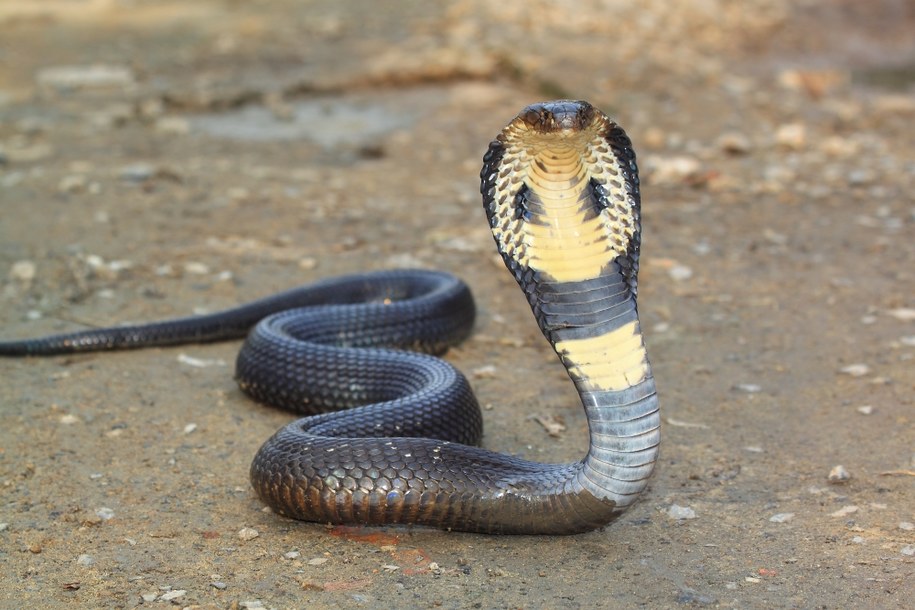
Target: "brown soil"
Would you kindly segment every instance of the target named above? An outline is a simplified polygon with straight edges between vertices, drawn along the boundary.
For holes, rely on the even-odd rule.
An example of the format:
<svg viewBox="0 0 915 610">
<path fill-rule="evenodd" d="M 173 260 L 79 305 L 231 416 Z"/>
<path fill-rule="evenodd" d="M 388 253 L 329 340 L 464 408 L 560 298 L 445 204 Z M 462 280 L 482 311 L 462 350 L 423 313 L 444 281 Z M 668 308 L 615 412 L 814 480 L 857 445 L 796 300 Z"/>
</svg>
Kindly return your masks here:
<svg viewBox="0 0 915 610">
<path fill-rule="evenodd" d="M 479 160 L 489 140 L 524 104 L 564 95 L 589 100 L 612 114 L 628 131 L 638 150 L 644 182 L 644 222 L 640 309 L 663 408 L 662 460 L 642 501 L 607 529 L 573 537 L 491 537 L 414 529 L 334 529 L 286 520 L 264 510 L 246 481 L 252 453 L 290 416 L 247 401 L 231 381 L 235 343 L 111 354 L 0 361 L 0 608 L 266 607 L 627 608 L 701 605 L 726 608 L 902 608 L 915 597 L 915 416 L 915 129 L 915 11 L 911 2 L 751 2 L 483 2 L 375 2 L 7 0 L 0 9 L 0 322 L 7 338 L 214 310 L 324 276 L 370 269 L 416 265 L 450 270 L 470 282 L 481 314 L 474 337 L 447 357 L 469 375 L 486 410 L 486 447 L 541 460 L 569 461 L 582 455 L 587 430 L 573 390 L 494 250 L 477 194 Z M 550 437 L 537 416 L 562 417 L 567 430 Z M 829 482 L 839 464 L 851 478 Z"/>
</svg>

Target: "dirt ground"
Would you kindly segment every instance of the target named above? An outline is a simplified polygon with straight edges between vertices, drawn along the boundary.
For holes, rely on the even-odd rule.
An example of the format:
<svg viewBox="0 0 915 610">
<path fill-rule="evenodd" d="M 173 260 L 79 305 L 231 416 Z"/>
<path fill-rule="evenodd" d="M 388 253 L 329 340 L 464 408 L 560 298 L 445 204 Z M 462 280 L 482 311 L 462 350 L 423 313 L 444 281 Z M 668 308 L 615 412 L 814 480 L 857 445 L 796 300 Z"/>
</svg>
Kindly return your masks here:
<svg viewBox="0 0 915 610">
<path fill-rule="evenodd" d="M 559 97 L 585 98 L 617 118 L 635 142 L 643 178 L 643 260 L 639 309 L 663 405 L 662 460 L 642 501 L 606 530 L 570 537 L 492 537 L 416 529 L 331 528 L 287 520 L 264 510 L 248 485 L 248 465 L 258 446 L 291 416 L 247 401 L 231 380 L 236 343 L 96 355 L 0 361 L 0 608 L 331 608 L 335 607 L 456 608 L 904 608 L 915 596 L 915 101 L 915 5 L 910 1 L 556 1 L 366 2 L 66 0 L 4 0 L 0 7 L 0 335 L 7 338 L 211 311 L 327 275 L 416 265 L 451 270 L 472 285 L 481 311 L 475 335 L 447 357 L 469 375 L 486 413 L 485 447 L 540 460 L 578 460 L 586 446 L 586 424 L 573 389 L 494 249 L 477 193 L 480 158 L 491 138 L 524 104 Z M 537 416 L 561 418 L 566 429 L 550 435 Z"/>
</svg>

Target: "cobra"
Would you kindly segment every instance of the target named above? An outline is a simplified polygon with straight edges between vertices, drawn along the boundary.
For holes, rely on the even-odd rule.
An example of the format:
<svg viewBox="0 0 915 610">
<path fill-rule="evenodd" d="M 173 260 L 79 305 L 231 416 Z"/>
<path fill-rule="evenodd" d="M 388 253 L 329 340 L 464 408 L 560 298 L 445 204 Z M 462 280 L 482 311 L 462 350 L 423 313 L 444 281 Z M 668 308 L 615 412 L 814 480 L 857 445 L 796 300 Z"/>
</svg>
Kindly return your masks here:
<svg viewBox="0 0 915 610">
<path fill-rule="evenodd" d="M 656 388 L 640 329 L 636 297 L 640 239 L 640 200 L 637 168 L 631 142 L 619 126 L 586 102 L 561 100 L 530 105 L 514 118 L 488 147 L 480 176 L 483 203 L 499 253 L 527 297 L 537 323 L 575 384 L 589 424 L 589 446 L 582 460 L 566 464 L 542 464 L 480 448 L 483 418 L 466 378 L 452 366 L 433 356 L 469 336 L 476 313 L 468 287 L 451 275 L 429 271 L 391 271 L 329 279 L 215 314 L 0 343 L 0 355 L 44 355 L 247 337 L 237 359 L 236 376 L 240 388 L 256 400 L 307 415 L 279 430 L 257 453 L 250 470 L 251 483 L 261 499 L 279 514 L 307 521 L 344 524 L 408 524 L 474 532 L 510 534 L 572 534 L 604 526 L 619 516 L 643 492 L 658 456 L 660 419 Z"/>
</svg>

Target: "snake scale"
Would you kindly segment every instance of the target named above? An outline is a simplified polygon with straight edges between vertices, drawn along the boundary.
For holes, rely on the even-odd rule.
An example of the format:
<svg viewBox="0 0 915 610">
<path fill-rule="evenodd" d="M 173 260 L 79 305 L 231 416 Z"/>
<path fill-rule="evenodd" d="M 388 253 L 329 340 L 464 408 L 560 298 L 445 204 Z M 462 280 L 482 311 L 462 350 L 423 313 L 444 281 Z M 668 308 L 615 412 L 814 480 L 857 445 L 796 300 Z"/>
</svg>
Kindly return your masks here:
<svg viewBox="0 0 915 610">
<path fill-rule="evenodd" d="M 248 335 L 237 359 L 236 378 L 241 389 L 256 400 L 307 415 L 281 429 L 259 449 L 249 473 L 257 495 L 277 513 L 312 522 L 374 525 L 405 524 L 484 533 L 521 534 L 571 534 L 605 526 L 630 506 L 644 489 L 658 456 L 660 418 L 656 390 L 640 328 L 636 302 L 640 236 L 640 200 L 637 168 L 630 140 L 619 126 L 587 102 L 562 100 L 531 105 L 518 114 L 489 145 L 480 176 L 483 203 L 499 253 L 528 299 L 537 323 L 574 382 L 587 416 L 591 441 L 584 459 L 568 464 L 542 464 L 480 448 L 482 416 L 467 379 L 452 366 L 433 356 L 469 336 L 476 312 L 466 284 L 449 274 L 421 270 L 368 273 L 325 280 L 218 313 L 140 325 L 88 330 L 62 335 L 0 343 L 0 356 L 43 355 L 229 339 Z"/>
</svg>

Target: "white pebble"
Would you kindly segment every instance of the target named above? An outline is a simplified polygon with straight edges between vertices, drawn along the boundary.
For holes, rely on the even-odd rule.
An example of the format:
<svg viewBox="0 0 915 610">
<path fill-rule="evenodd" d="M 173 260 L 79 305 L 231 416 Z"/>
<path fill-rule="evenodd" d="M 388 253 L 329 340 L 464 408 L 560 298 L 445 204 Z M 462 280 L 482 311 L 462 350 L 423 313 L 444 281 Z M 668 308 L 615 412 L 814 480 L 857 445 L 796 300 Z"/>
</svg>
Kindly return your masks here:
<svg viewBox="0 0 915 610">
<path fill-rule="evenodd" d="M 328 558 L 322 557 L 314 558 L 307 561 L 308 566 L 319 566 L 324 564 L 328 562 Z"/>
<path fill-rule="evenodd" d="M 855 535 L 851 540 L 852 543 L 857 544 L 862 544 L 865 542 L 865 538 L 859 535 Z"/>
<path fill-rule="evenodd" d="M 793 519 L 795 515 L 794 513 L 779 513 L 770 517 L 768 521 L 775 523 L 785 523 Z"/>
<path fill-rule="evenodd" d="M 254 539 L 258 537 L 259 533 L 256 529 L 245 527 L 238 531 L 237 535 L 241 540 L 245 541 L 249 541 Z"/>
<path fill-rule="evenodd" d="M 192 274 L 199 275 L 204 275 L 210 273 L 210 268 L 206 264 L 199 262 L 189 262 L 184 264 L 184 268 L 185 272 Z"/>
<path fill-rule="evenodd" d="M 830 514 L 830 516 L 835 517 L 843 517 L 854 513 L 858 511 L 860 507 L 853 505 L 849 505 L 841 508 L 837 510 Z"/>
<path fill-rule="evenodd" d="M 861 363 L 856 363 L 841 368 L 839 372 L 843 374 L 849 375 L 853 377 L 860 377 L 866 375 L 870 372 L 870 368 L 868 365 Z"/>
<path fill-rule="evenodd" d="M 10 278 L 16 280 L 24 282 L 30 282 L 35 278 L 37 271 L 37 266 L 32 260 L 21 260 L 15 262 L 11 265 L 9 274 Z"/>
<path fill-rule="evenodd" d="M 99 507 L 95 512 L 96 516 L 103 520 L 108 520 L 112 519 L 115 515 L 115 511 L 113 509 L 106 507 Z"/>
<path fill-rule="evenodd" d="M 296 551 L 290 551 L 283 554 L 284 558 L 289 560 L 296 559 L 300 556 L 300 552 Z"/>
<path fill-rule="evenodd" d="M 780 126 L 776 131 L 775 137 L 776 141 L 780 146 L 794 150 L 798 150 L 804 147 L 806 143 L 806 129 L 804 125 L 799 123 L 788 123 Z"/>
<path fill-rule="evenodd" d="M 151 602 L 155 601 L 158 597 L 158 593 L 157 592 L 154 592 L 150 593 L 145 593 L 141 595 L 141 598 L 146 602 Z"/>
<path fill-rule="evenodd" d="M 908 556 L 915 556 L 915 545 L 907 545 L 903 547 L 902 546 L 901 552 L 903 555 Z"/>
<path fill-rule="evenodd" d="M 669 277 L 675 281 L 685 281 L 693 277 L 693 272 L 691 268 L 685 265 L 679 265 L 679 264 L 671 267 L 668 271 Z"/>
<path fill-rule="evenodd" d="M 76 561 L 77 564 L 83 566 L 92 566 L 95 562 L 94 558 L 87 554 L 80 554 Z"/>
<path fill-rule="evenodd" d="M 864 405 L 857 407 L 856 411 L 864 415 L 868 415 L 872 414 L 874 410 L 872 406 L 870 405 Z"/>
<path fill-rule="evenodd" d="M 81 422 L 78 416 L 71 414 L 66 414 L 61 416 L 59 420 L 61 424 L 70 425 Z"/>
<path fill-rule="evenodd" d="M 743 392 L 748 393 L 758 393 L 762 391 L 762 387 L 760 385 L 747 383 L 737 384 L 733 386 L 733 389 Z"/>
<path fill-rule="evenodd" d="M 158 598 L 163 601 L 169 601 L 177 599 L 184 596 L 188 592 L 185 590 L 174 590 L 164 593 Z"/>
<path fill-rule="evenodd" d="M 827 478 L 830 484 L 843 484 L 847 482 L 851 479 L 850 473 L 841 465 L 835 465 L 830 471 Z"/>
<path fill-rule="evenodd" d="M 196 423 L 188 423 L 183 429 L 183 433 L 185 434 L 189 434 L 195 431 L 198 427 Z"/>
<path fill-rule="evenodd" d="M 676 504 L 672 504 L 667 511 L 668 517 L 679 520 L 688 520 L 698 518 L 695 512 L 692 508 L 680 506 Z"/>
<path fill-rule="evenodd" d="M 901 321 L 915 321 L 915 308 L 897 308 L 889 311 L 888 312 L 889 315 Z"/>
<path fill-rule="evenodd" d="M 91 65 L 54 66 L 39 70 L 35 78 L 40 85 L 59 88 L 99 88 L 122 87 L 132 84 L 134 80 L 134 75 L 128 67 L 120 65 L 95 64 Z"/>
<path fill-rule="evenodd" d="M 906 531 L 910 531 L 915 530 L 915 524 L 914 524 L 910 522 L 900 522 L 898 526 L 900 530 L 901 529 Z"/>
</svg>

